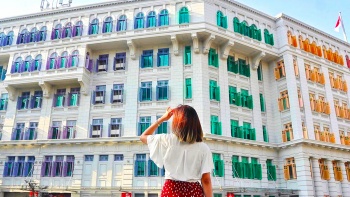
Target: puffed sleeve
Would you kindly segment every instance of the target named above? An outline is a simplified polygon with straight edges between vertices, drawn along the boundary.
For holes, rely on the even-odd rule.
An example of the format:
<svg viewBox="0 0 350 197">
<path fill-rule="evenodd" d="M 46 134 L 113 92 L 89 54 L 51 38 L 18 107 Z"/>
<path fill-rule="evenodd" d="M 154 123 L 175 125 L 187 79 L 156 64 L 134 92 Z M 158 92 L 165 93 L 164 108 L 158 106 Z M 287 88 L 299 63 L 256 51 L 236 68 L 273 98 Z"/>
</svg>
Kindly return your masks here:
<svg viewBox="0 0 350 197">
<path fill-rule="evenodd" d="M 166 152 L 166 135 L 164 134 L 157 134 L 155 135 L 150 135 L 147 137 L 147 141 L 148 147 L 150 151 L 150 157 L 151 159 L 159 168 L 163 168 L 164 162 L 164 156 Z"/>
<path fill-rule="evenodd" d="M 214 168 L 214 166 L 212 157 L 212 153 L 209 147 L 206 145 L 202 162 L 201 174 L 208 173 L 208 172 L 212 172 L 212 171 Z"/>
</svg>

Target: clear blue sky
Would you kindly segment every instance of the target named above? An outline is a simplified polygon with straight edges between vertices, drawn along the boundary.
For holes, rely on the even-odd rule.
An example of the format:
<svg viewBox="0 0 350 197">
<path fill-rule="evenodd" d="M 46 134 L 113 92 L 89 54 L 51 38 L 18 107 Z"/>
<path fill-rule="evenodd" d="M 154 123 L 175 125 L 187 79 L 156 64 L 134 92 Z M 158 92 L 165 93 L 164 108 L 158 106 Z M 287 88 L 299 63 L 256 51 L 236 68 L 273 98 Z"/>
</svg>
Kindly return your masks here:
<svg viewBox="0 0 350 197">
<path fill-rule="evenodd" d="M 235 0 L 239 2 L 261 11 L 269 15 L 274 16 L 282 12 L 305 23 L 343 40 L 342 30 L 338 33 L 333 30 L 340 10 L 342 12 L 343 20 L 345 27 L 348 33 L 348 40 L 350 40 L 350 0 Z M 8 1 L 0 7 L 0 18 L 4 18 L 12 16 L 26 14 L 40 11 L 40 4 L 41 0 L 0 0 L 1 1 Z M 102 2 L 109 1 L 113 0 L 73 0 L 73 6 Z"/>
</svg>

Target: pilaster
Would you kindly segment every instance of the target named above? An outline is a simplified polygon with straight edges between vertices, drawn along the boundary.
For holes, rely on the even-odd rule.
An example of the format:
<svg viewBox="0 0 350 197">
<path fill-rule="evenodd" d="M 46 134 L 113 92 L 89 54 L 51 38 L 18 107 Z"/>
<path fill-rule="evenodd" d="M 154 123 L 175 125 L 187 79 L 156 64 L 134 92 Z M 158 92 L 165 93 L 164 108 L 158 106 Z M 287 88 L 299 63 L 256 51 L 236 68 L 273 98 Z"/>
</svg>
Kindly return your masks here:
<svg viewBox="0 0 350 197">
<path fill-rule="evenodd" d="M 314 187 L 312 178 L 310 170 L 311 169 L 309 157 L 305 156 L 299 156 L 295 157 L 296 168 L 298 183 L 298 188 L 300 189 L 299 196 L 302 197 L 306 197 L 313 196 L 315 195 L 314 191 Z"/>
<path fill-rule="evenodd" d="M 341 186 L 342 194 L 339 195 L 342 195 L 344 197 L 350 197 L 350 183 L 348 179 L 347 180 L 347 175 L 345 165 L 346 164 L 342 161 L 338 161 L 338 164 L 341 168 L 342 175 L 343 179 L 341 183 Z"/>
<path fill-rule="evenodd" d="M 328 187 L 328 183 L 327 180 L 323 180 L 321 177 L 321 176 L 318 159 L 316 158 L 311 158 L 312 164 L 312 169 L 314 184 L 315 197 L 324 197 L 324 195 L 329 195 Z"/>
</svg>

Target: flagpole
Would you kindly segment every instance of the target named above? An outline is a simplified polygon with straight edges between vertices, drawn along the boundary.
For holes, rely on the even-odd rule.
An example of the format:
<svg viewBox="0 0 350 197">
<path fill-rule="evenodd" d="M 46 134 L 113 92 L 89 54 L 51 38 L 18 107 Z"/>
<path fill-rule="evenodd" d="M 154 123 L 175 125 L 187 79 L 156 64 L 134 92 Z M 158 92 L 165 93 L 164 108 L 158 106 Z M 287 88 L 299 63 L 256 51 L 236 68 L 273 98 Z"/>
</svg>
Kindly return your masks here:
<svg viewBox="0 0 350 197">
<path fill-rule="evenodd" d="M 348 42 L 345 30 L 344 23 L 342 19 L 341 12 L 339 12 L 339 17 L 340 15 L 341 22 L 343 33 L 344 38 L 346 42 Z"/>
</svg>

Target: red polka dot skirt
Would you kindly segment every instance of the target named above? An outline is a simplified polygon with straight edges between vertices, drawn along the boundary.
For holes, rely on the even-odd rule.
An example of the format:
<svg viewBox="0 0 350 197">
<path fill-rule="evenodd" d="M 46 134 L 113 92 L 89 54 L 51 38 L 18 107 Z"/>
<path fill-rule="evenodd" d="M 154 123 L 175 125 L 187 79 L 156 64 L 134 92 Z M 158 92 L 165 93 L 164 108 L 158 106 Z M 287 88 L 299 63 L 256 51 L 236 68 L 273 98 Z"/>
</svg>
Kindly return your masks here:
<svg viewBox="0 0 350 197">
<path fill-rule="evenodd" d="M 176 181 L 168 179 L 167 179 L 164 184 L 163 189 L 162 187 L 161 197 L 204 197 L 204 194 L 203 189 L 199 182 L 190 182 Z"/>
</svg>

